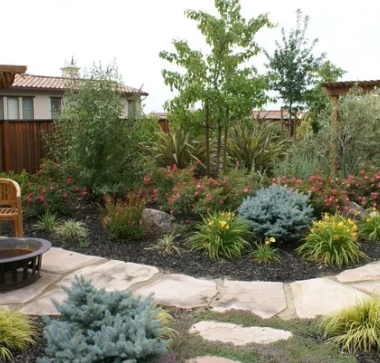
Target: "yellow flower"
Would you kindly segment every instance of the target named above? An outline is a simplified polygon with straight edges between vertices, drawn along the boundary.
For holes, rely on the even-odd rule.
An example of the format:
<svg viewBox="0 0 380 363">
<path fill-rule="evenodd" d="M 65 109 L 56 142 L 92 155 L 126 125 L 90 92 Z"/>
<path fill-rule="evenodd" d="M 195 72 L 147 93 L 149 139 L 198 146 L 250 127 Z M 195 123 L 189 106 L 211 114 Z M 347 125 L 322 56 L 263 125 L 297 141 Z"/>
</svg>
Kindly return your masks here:
<svg viewBox="0 0 380 363">
<path fill-rule="evenodd" d="M 266 244 L 267 246 L 271 244 L 270 243 L 269 240 L 266 240 L 265 242 L 265 246 Z"/>
<path fill-rule="evenodd" d="M 230 227 L 227 225 L 226 228 L 228 231 Z"/>
<path fill-rule="evenodd" d="M 366 220 L 366 223 L 369 223 L 371 220 L 371 218 L 367 217 L 369 218 L 366 218 L 365 222 Z"/>
<path fill-rule="evenodd" d="M 212 222 L 211 220 L 208 224 L 209 226 L 213 226 L 214 224 L 213 220 Z"/>
<path fill-rule="evenodd" d="M 223 228 L 226 226 L 227 222 L 225 221 L 220 221 L 220 225 L 222 229 Z"/>
<path fill-rule="evenodd" d="M 338 225 L 338 227 L 343 227 L 344 226 L 343 222 L 339 222 Z"/>
<path fill-rule="evenodd" d="M 275 238 L 274 237 L 270 237 L 272 238 L 269 238 L 269 242 L 272 243 L 276 242 Z"/>
</svg>

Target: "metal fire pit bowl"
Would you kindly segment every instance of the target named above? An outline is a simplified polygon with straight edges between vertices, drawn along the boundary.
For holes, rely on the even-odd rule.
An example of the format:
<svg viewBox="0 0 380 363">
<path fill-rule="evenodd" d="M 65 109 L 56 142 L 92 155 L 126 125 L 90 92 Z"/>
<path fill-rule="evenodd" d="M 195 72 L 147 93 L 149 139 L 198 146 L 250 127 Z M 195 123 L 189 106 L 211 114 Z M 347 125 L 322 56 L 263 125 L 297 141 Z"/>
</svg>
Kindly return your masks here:
<svg viewBox="0 0 380 363">
<path fill-rule="evenodd" d="M 0 291 L 7 291 L 17 289 L 28 285 L 37 280 L 40 276 L 42 258 L 42 254 L 49 250 L 51 247 L 51 243 L 46 240 L 34 238 L 0 238 Z"/>
</svg>

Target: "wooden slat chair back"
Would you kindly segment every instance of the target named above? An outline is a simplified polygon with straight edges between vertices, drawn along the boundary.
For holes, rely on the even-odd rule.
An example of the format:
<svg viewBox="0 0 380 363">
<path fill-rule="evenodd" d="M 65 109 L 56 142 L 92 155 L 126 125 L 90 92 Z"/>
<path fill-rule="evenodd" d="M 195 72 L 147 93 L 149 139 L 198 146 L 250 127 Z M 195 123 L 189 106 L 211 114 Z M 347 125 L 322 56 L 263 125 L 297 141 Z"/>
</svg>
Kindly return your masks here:
<svg viewBox="0 0 380 363">
<path fill-rule="evenodd" d="M 1 221 L 11 221 L 13 225 L 13 232 L 16 237 L 23 237 L 22 213 L 21 200 L 21 190 L 19 184 L 13 180 L 9 179 L 0 178 L 0 235 L 1 233 Z"/>
</svg>

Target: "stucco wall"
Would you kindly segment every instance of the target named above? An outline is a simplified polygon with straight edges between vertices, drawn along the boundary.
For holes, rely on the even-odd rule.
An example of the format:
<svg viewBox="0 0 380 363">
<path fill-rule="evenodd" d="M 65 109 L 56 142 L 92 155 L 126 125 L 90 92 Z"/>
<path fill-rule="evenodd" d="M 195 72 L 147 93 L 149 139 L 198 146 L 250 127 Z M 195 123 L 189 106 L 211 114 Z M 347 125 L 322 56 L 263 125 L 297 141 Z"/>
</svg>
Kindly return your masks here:
<svg viewBox="0 0 380 363">
<path fill-rule="evenodd" d="M 51 120 L 51 98 L 63 97 L 63 107 L 65 102 L 64 100 L 63 92 L 47 92 L 41 91 L 37 92 L 33 91 L 25 91 L 9 89 L 0 89 L 0 97 L 6 97 L 8 96 L 13 97 L 33 97 L 34 117 L 35 120 Z M 4 118 L 7 119 L 7 99 L 5 98 L 4 101 Z M 22 113 L 22 103 L 19 99 L 19 118 L 23 120 Z M 124 114 L 120 116 L 124 117 L 128 116 L 128 108 L 125 102 L 124 109 Z M 141 109 L 141 101 L 137 100 L 136 106 L 137 110 Z M 126 97 L 126 101 L 131 102 L 135 101 L 129 97 Z"/>
</svg>

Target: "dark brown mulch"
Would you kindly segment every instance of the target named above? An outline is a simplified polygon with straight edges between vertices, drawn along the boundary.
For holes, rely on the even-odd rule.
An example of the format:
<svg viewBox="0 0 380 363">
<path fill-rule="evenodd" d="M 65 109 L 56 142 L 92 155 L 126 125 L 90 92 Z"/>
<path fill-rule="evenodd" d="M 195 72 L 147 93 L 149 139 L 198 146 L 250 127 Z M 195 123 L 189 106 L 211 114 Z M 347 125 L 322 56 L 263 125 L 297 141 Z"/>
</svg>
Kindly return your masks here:
<svg viewBox="0 0 380 363">
<path fill-rule="evenodd" d="M 146 264 L 155 266 L 166 272 L 187 274 L 195 277 L 212 278 L 221 278 L 246 281 L 253 281 L 257 280 L 287 282 L 309 279 L 322 276 L 336 274 L 342 271 L 342 269 L 306 262 L 294 253 L 294 245 L 284 245 L 279 247 L 282 263 L 274 263 L 266 264 L 255 262 L 248 256 L 230 260 L 212 261 L 203 253 L 189 250 L 186 245 L 186 238 L 178 242 L 178 246 L 181 247 L 181 255 L 175 254 L 165 254 L 149 249 L 156 241 L 150 237 L 139 241 L 128 241 L 114 242 L 110 241 L 107 234 L 102 227 L 98 206 L 90 204 L 78 208 L 72 217 L 85 223 L 90 229 L 90 245 L 84 249 L 75 241 L 65 241 L 53 238 L 46 233 L 36 232 L 33 226 L 34 221 L 25 221 L 25 236 L 34 236 L 49 239 L 55 247 L 61 247 L 84 254 L 100 256 L 106 258 Z M 370 261 L 380 259 L 380 243 L 370 242 L 364 242 L 361 249 L 369 256 Z M 367 261 L 363 261 L 355 266 L 363 265 Z"/>
</svg>

